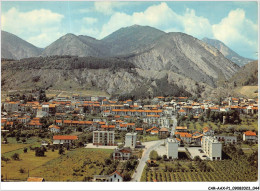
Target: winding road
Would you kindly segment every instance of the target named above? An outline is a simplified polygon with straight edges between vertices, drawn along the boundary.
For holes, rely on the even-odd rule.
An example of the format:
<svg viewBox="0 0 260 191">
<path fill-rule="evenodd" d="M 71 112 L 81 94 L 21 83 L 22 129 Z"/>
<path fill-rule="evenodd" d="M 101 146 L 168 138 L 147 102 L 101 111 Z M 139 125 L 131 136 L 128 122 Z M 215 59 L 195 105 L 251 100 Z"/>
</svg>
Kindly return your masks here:
<svg viewBox="0 0 260 191">
<path fill-rule="evenodd" d="M 164 139 L 162 140 L 147 142 L 145 142 L 142 144 L 146 146 L 146 148 L 144 148 L 144 151 L 142 157 L 139 162 L 137 169 L 136 167 L 136 172 L 133 174 L 132 179 L 131 181 L 134 182 L 140 182 L 143 170 L 145 166 L 146 162 L 149 158 L 149 155 L 152 150 L 155 150 L 155 148 L 164 143 Z"/>
</svg>

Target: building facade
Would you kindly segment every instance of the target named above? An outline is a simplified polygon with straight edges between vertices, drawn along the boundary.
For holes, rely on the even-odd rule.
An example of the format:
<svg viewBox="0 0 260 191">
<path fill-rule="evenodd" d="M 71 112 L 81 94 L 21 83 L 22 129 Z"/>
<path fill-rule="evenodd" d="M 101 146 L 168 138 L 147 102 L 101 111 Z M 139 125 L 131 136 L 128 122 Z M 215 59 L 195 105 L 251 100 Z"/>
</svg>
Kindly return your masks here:
<svg viewBox="0 0 260 191">
<path fill-rule="evenodd" d="M 201 143 L 202 148 L 206 154 L 209 158 L 211 160 L 222 160 L 222 143 L 218 141 L 215 137 L 208 136 L 204 136 L 202 139 L 202 145 Z"/>
<path fill-rule="evenodd" d="M 178 157 L 178 141 L 174 138 L 168 138 L 166 141 L 166 148 L 167 154 L 167 158 L 172 159 L 177 159 Z"/>
<path fill-rule="evenodd" d="M 115 136 L 114 135 L 114 131 L 93 131 L 93 145 L 97 145 L 110 146 L 114 146 L 116 145 L 114 141 Z"/>
<path fill-rule="evenodd" d="M 127 133 L 125 136 L 125 147 L 135 148 L 136 147 L 137 133 Z"/>
</svg>

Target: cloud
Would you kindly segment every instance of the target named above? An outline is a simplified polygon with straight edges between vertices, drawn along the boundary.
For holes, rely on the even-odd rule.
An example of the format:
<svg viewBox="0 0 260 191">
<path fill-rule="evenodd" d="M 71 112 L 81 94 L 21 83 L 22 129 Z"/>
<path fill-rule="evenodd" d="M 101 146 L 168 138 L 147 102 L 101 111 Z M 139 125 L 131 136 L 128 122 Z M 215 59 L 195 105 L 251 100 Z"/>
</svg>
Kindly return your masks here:
<svg viewBox="0 0 260 191">
<path fill-rule="evenodd" d="M 110 15 L 114 13 L 114 9 L 119 8 L 123 6 L 125 6 L 129 3 L 125 2 L 120 2 L 104 1 L 96 1 L 94 4 L 95 11 L 102 13 L 106 15 Z"/>
<path fill-rule="evenodd" d="M 192 35 L 198 38 L 202 38 L 206 36 L 209 37 L 213 36 L 212 35 L 212 27 L 208 19 L 203 17 L 196 16 L 196 14 L 194 10 L 186 8 L 186 13 L 185 12 L 184 16 L 181 16 L 181 20 L 183 24 L 184 32 L 188 34 Z"/>
<path fill-rule="evenodd" d="M 102 38 L 119 29 L 119 28 L 128 26 L 136 24 L 143 25 L 148 25 L 153 27 L 164 28 L 172 22 L 178 23 L 179 19 L 173 20 L 179 16 L 169 8 L 166 3 L 161 3 L 161 4 L 148 7 L 144 12 L 135 12 L 131 15 L 129 15 L 125 13 L 119 12 L 115 12 L 110 18 L 110 19 L 107 23 L 103 25 L 102 30 L 100 34 L 100 38 Z"/>
<path fill-rule="evenodd" d="M 213 33 L 215 38 L 223 42 L 228 46 L 233 49 L 237 49 L 238 51 L 237 52 L 241 54 L 246 52 L 254 57 L 255 50 L 257 50 L 258 42 L 258 36 L 257 38 L 258 32 L 258 25 L 253 23 L 251 20 L 247 19 L 245 15 L 245 11 L 242 9 L 237 9 L 229 12 L 228 16 L 222 19 L 221 22 L 212 26 Z"/>
<path fill-rule="evenodd" d="M 60 29 L 59 27 L 64 16 L 46 9 L 40 9 L 34 10 L 27 12 L 21 12 L 15 8 L 10 8 L 6 13 L 2 13 L 2 19 L 1 17 L 2 25 L 2 29 L 12 33 L 16 35 L 21 36 L 26 40 L 31 41 L 34 45 L 42 47 L 47 45 L 56 39 L 58 33 L 60 33 Z M 32 40 L 35 40 L 38 39 L 36 43 Z M 40 39 L 44 39 L 44 41 L 40 41 Z"/>
<path fill-rule="evenodd" d="M 83 23 L 90 24 L 90 25 L 98 22 L 98 19 L 97 18 L 89 17 L 85 17 L 81 20 L 83 20 Z"/>
<path fill-rule="evenodd" d="M 212 35 L 211 27 L 210 23 L 207 18 L 197 16 L 194 10 L 190 9 L 186 10 L 185 14 L 182 15 L 175 12 L 164 2 L 157 5 L 150 6 L 143 12 L 135 12 L 131 15 L 119 12 L 115 12 L 107 23 L 103 25 L 102 30 L 100 34 L 100 38 L 102 38 L 117 30 L 122 27 L 124 27 L 135 24 L 143 25 L 147 25 L 158 28 L 165 31 L 171 32 L 175 31 L 176 32 L 184 32 L 197 37 L 202 37 Z"/>
</svg>

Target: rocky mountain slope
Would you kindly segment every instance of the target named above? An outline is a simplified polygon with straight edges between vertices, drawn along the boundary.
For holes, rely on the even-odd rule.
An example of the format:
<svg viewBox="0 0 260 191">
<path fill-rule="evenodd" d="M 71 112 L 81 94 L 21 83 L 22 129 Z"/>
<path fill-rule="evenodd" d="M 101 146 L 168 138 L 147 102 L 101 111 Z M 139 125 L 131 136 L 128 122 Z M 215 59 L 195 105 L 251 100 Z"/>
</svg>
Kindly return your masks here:
<svg viewBox="0 0 260 191">
<path fill-rule="evenodd" d="M 41 49 L 36 47 L 33 45 L 14 35 L 10 33 L 3 31 L 1 31 L 1 57 L 3 58 L 14 59 L 18 59 L 32 57 L 39 56 L 42 51 Z"/>
<path fill-rule="evenodd" d="M 218 80 L 224 80 L 229 79 L 233 75 L 234 75 L 239 68 L 238 66 L 227 59 L 215 48 L 189 35 L 182 33 L 167 33 L 142 50 L 138 50 L 134 53 L 123 58 L 134 64 L 138 67 L 144 70 L 153 70 L 157 71 L 168 70 L 179 74 L 180 75 L 193 79 L 194 81 L 206 83 L 214 87 Z"/>
<path fill-rule="evenodd" d="M 166 33 L 155 28 L 147 26 L 133 25 L 134 26 L 125 27 L 118 30 L 109 35 L 101 40 L 103 42 L 109 46 L 110 55 L 112 56 L 128 54 L 150 44 L 160 37 Z"/>
<path fill-rule="evenodd" d="M 2 82 L 2 91 L 31 89 L 33 87 L 40 87 L 45 89 L 74 90 L 96 90 L 103 91 L 111 95 L 119 96 L 134 99 L 158 96 L 166 96 L 170 95 L 179 96 L 205 95 L 212 90 L 212 87 L 203 83 L 198 83 L 191 79 L 182 76 L 171 71 L 147 71 L 137 68 L 132 64 L 116 58 L 104 59 L 89 57 L 83 57 L 83 58 L 67 56 L 54 56 L 50 57 L 29 58 L 18 61 L 3 61 L 1 74 Z"/>
<path fill-rule="evenodd" d="M 235 85 L 236 86 L 254 86 L 258 85 L 258 61 L 253 61 L 240 68 L 240 70 L 233 76 L 232 77 L 229 81 L 231 83 Z"/>
<path fill-rule="evenodd" d="M 238 65 L 239 66 L 243 66 L 248 63 L 254 60 L 247 58 L 246 58 L 239 55 L 231 49 L 228 47 L 222 42 L 218 40 L 206 38 L 204 38 L 201 40 L 216 48 L 227 58 Z"/>
<path fill-rule="evenodd" d="M 43 56 L 62 55 L 81 56 L 79 57 L 90 56 L 100 57 L 103 56 L 107 56 L 108 54 L 107 50 L 108 50 L 107 46 L 101 41 L 95 39 L 91 37 L 81 35 L 77 36 L 73 34 L 66 34 L 54 42 L 50 45 L 46 47 L 42 54 Z"/>
</svg>

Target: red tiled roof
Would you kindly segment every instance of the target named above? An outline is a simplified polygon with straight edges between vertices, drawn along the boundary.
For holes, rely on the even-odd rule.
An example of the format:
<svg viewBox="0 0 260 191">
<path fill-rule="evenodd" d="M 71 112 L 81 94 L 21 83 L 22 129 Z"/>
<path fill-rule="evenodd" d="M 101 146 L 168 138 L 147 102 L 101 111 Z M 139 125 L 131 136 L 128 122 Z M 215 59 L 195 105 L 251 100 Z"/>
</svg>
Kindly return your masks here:
<svg viewBox="0 0 260 191">
<path fill-rule="evenodd" d="M 109 175 L 111 176 L 115 174 L 115 173 L 122 177 L 123 177 L 117 170 L 111 174 Z"/>
<path fill-rule="evenodd" d="M 243 133 L 247 136 L 256 136 L 256 133 L 251 131 L 247 131 Z"/>
<path fill-rule="evenodd" d="M 77 136 L 69 135 L 57 135 L 52 137 L 54 138 L 52 139 L 57 140 L 76 140 L 79 138 Z"/>
<path fill-rule="evenodd" d="M 27 182 L 41 182 L 45 179 L 39 177 L 28 177 Z"/>
</svg>

